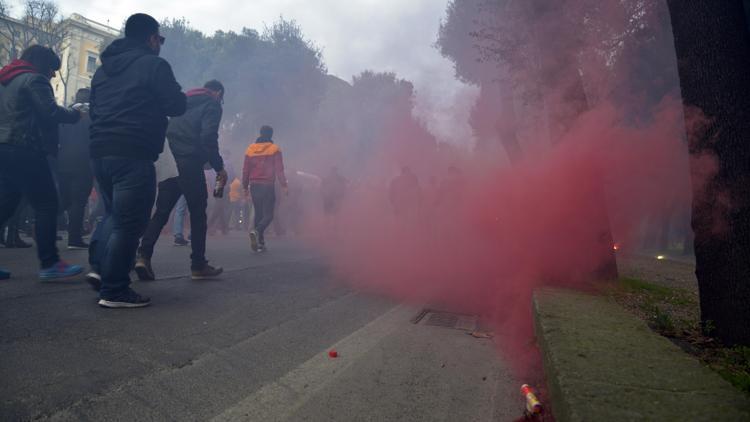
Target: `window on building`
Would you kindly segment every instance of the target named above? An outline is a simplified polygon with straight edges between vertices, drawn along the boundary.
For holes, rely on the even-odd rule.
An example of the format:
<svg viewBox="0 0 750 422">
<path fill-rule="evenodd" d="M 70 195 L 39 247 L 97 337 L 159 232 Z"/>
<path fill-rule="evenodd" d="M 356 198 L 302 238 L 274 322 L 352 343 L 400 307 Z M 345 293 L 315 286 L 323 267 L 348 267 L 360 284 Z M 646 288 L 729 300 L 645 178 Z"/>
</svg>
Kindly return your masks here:
<svg viewBox="0 0 750 422">
<path fill-rule="evenodd" d="M 86 69 L 88 74 L 89 73 L 93 73 L 96 71 L 97 65 L 97 55 L 93 53 L 88 53 Z"/>
</svg>

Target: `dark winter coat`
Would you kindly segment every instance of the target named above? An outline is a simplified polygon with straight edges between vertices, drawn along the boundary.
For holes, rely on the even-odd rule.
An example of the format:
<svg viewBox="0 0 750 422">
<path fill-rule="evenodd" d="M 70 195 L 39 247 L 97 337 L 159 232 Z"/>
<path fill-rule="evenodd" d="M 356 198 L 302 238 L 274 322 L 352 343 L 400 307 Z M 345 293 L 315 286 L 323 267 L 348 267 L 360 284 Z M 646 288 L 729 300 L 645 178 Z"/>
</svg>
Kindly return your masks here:
<svg viewBox="0 0 750 422">
<path fill-rule="evenodd" d="M 214 98 L 207 89 L 196 89 L 187 92 L 187 110 L 184 115 L 170 119 L 166 135 L 172 152 L 176 159 L 185 158 L 195 159 L 204 163 L 208 162 L 214 170 L 219 171 L 224 168 L 223 160 L 219 153 L 218 140 L 218 131 L 222 116 L 222 107 L 218 99 Z"/>
<path fill-rule="evenodd" d="M 89 130 L 90 120 L 88 117 L 83 117 L 78 123 L 60 125 L 59 136 L 59 152 L 57 158 L 57 166 L 60 173 L 90 175 L 91 169 L 89 164 L 90 160 L 90 154 L 89 150 L 90 144 Z"/>
<path fill-rule="evenodd" d="M 127 157 L 156 160 L 163 149 L 163 145 L 169 116 L 179 116 L 185 112 L 186 98 L 175 78 L 171 68 L 167 61 L 159 57 L 144 44 L 126 38 L 116 40 L 105 49 L 101 56 L 102 66 L 96 71 L 92 80 L 90 114 L 92 122 L 91 127 L 91 144 L 90 149 L 92 158 L 110 156 Z"/>
<path fill-rule="evenodd" d="M 0 144 L 8 144 L 54 155 L 57 153 L 58 135 L 56 126 L 60 123 L 74 123 L 80 118 L 80 114 L 76 111 L 57 106 L 49 79 L 35 70 L 31 64 L 19 60 L 15 61 L 0 70 Z"/>
</svg>

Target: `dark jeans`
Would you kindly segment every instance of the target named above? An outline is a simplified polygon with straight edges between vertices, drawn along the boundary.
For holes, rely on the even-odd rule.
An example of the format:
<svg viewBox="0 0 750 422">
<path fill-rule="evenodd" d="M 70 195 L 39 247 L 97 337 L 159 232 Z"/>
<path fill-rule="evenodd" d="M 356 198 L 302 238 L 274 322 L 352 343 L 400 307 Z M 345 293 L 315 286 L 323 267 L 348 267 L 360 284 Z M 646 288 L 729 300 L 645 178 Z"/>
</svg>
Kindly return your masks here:
<svg viewBox="0 0 750 422">
<path fill-rule="evenodd" d="M 155 171 L 153 161 L 118 157 L 105 157 L 92 160 L 94 173 L 100 189 L 100 196 L 105 208 L 105 217 L 98 225 L 91 239 L 89 257 L 92 268 L 99 271 L 102 279 L 100 298 L 107 300 L 114 300 L 127 291 L 130 283 L 130 271 L 133 266 L 139 240 L 148 223 L 156 192 Z"/>
<path fill-rule="evenodd" d="M 37 250 L 41 268 L 47 268 L 59 261 L 58 251 L 56 245 L 56 223 L 58 206 L 57 193 L 51 172 L 46 157 L 42 154 L 26 148 L 7 145 L 0 145 L 0 227 L 16 212 L 22 197 L 26 197 L 35 213 L 35 230 Z"/>
<path fill-rule="evenodd" d="M 82 172 L 78 173 L 59 173 L 59 186 L 61 206 L 68 213 L 68 242 L 82 242 L 82 232 L 86 206 L 93 186 L 93 176 L 87 172 Z"/>
<path fill-rule="evenodd" d="M 178 159 L 177 164 L 179 176 L 165 180 L 158 185 L 158 195 L 156 203 L 156 209 L 141 240 L 140 253 L 143 257 L 151 259 L 154 247 L 163 228 L 168 222 L 170 215 L 181 195 L 185 196 L 190 218 L 191 242 L 192 251 L 191 258 L 191 269 L 202 269 L 207 262 L 205 257 L 207 222 L 206 210 L 207 206 L 207 195 L 206 181 L 202 163 L 194 160 Z"/>
<path fill-rule="evenodd" d="M 274 184 L 251 184 L 250 191 L 255 213 L 254 221 L 255 225 L 255 229 L 258 233 L 260 243 L 264 243 L 264 233 L 273 220 L 276 197 Z"/>
</svg>

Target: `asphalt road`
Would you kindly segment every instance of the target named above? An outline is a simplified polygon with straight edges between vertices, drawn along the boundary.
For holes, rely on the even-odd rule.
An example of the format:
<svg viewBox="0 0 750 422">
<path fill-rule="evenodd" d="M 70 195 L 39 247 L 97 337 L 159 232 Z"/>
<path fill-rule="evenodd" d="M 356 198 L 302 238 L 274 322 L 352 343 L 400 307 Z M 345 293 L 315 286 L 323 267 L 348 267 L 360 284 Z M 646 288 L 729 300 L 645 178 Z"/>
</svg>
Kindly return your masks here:
<svg viewBox="0 0 750 422">
<path fill-rule="evenodd" d="M 208 247 L 211 263 L 226 268 L 219 281 L 194 281 L 188 278 L 190 247 L 173 247 L 166 237 L 158 246 L 153 262 L 158 279 L 153 282 L 134 282 L 135 290 L 152 298 L 153 307 L 134 310 L 110 310 L 96 306 L 96 294 L 80 279 L 63 283 L 42 283 L 36 279 L 37 264 L 34 250 L 0 249 L 0 265 L 13 271 L 12 279 L 0 282 L 0 421 L 24 420 L 223 421 L 235 420 L 268 421 L 502 421 L 518 419 L 523 409 L 517 385 L 491 340 L 475 338 L 458 329 L 409 322 L 421 310 L 353 291 L 331 276 L 324 259 L 311 248 L 293 240 L 269 239 L 270 253 L 252 255 L 245 236 L 234 234 L 224 237 L 209 237 Z M 86 262 L 86 251 L 64 251 L 64 259 L 74 263 Z M 331 359 L 327 352 L 335 348 L 340 356 Z"/>
</svg>

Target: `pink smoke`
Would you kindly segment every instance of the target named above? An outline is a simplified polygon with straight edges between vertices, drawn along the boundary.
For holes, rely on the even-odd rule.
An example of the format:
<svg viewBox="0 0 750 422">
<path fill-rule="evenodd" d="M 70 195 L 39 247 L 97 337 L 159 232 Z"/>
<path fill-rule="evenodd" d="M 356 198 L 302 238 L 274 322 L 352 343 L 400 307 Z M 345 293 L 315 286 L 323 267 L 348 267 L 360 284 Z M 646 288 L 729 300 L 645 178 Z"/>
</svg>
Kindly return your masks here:
<svg viewBox="0 0 750 422">
<path fill-rule="evenodd" d="M 551 145 L 547 139 L 525 139 L 523 159 L 511 166 L 488 165 L 488 158 L 449 148 L 436 148 L 431 142 L 418 142 L 395 123 L 358 171 L 356 185 L 349 192 L 337 217 L 330 219 L 314 218 L 310 223 L 326 235 L 318 240 L 340 279 L 363 291 L 381 294 L 418 306 L 426 304 L 485 316 L 501 335 L 500 345 L 522 373 L 528 369 L 533 332 L 530 304 L 533 290 L 542 286 L 561 286 L 586 289 L 596 280 L 593 276 L 613 251 L 601 248 L 601 228 L 609 226 L 616 242 L 632 249 L 644 221 L 655 216 L 668 215 L 678 206 L 686 210 L 691 199 L 691 178 L 685 134 L 685 120 L 680 100 L 668 95 L 654 107 L 654 100 L 615 91 L 612 87 L 637 86 L 626 71 L 615 74 L 600 63 L 591 64 L 581 58 L 590 95 L 598 98 L 591 108 L 576 117 L 558 141 Z M 396 216 L 388 199 L 388 184 L 402 166 L 410 166 L 419 178 L 424 198 L 418 212 Z M 716 168 L 710 156 L 697 161 L 694 183 L 710 176 Z M 552 88 L 545 102 L 566 102 L 563 93 Z M 448 165 L 461 169 L 461 184 L 449 180 Z M 622 13 L 602 13 L 602 19 L 627 19 Z M 546 133 L 546 123 L 539 121 L 530 133 Z M 433 177 L 444 182 L 432 187 L 427 181 Z M 606 221 L 602 221 L 601 204 L 606 205 Z M 701 118 L 690 116 L 688 127 Z M 647 108 L 647 117 L 635 115 Z M 570 106 L 564 103 L 557 110 Z"/>
</svg>

